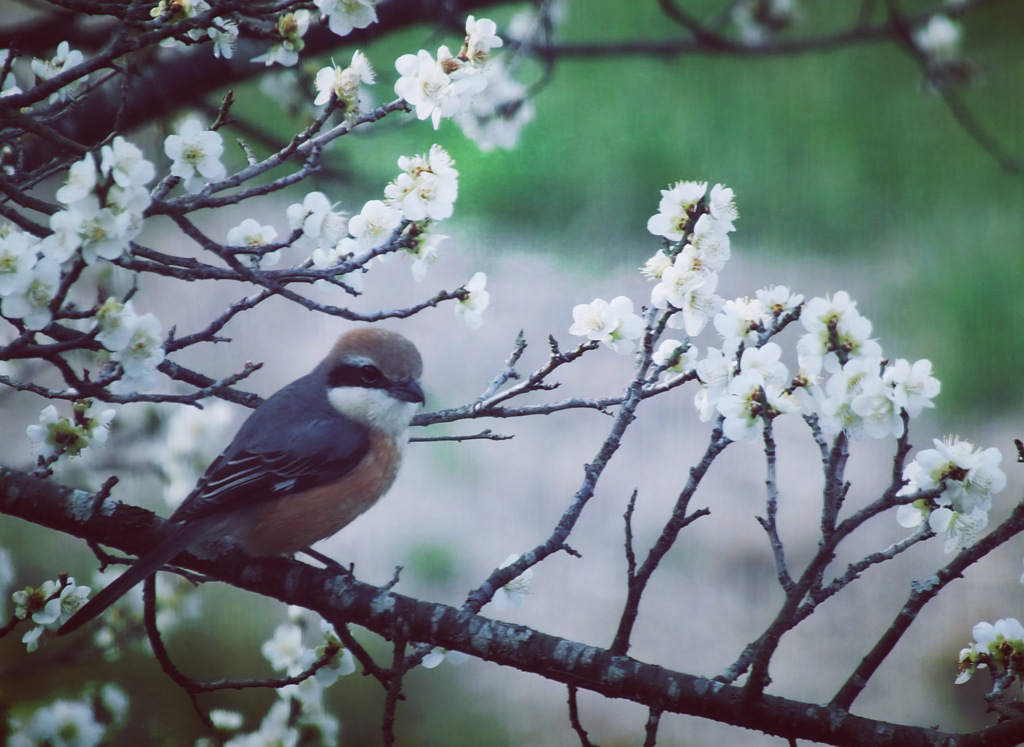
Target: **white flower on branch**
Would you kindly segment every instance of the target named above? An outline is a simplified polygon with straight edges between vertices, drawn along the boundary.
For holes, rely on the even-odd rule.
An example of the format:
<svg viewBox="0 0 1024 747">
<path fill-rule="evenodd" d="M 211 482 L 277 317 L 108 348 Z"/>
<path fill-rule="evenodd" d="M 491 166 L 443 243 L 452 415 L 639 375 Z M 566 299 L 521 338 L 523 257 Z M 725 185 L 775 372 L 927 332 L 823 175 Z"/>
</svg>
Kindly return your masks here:
<svg viewBox="0 0 1024 747">
<path fill-rule="evenodd" d="M 343 69 L 333 64 L 320 70 L 315 77 L 315 87 L 318 93 L 314 101 L 315 105 L 320 106 L 328 103 L 332 96 L 336 97 L 342 110 L 348 119 L 352 119 L 369 106 L 369 98 L 363 90 L 360 84 L 371 85 L 375 83 L 375 74 L 366 56 L 358 50 L 353 53 L 351 64 Z"/>
<path fill-rule="evenodd" d="M 709 214 L 716 222 L 720 230 L 727 233 L 733 231 L 733 222 L 740 217 L 735 203 L 733 190 L 721 184 L 715 184 L 710 191 L 708 203 Z"/>
<path fill-rule="evenodd" d="M 937 61 L 944 62 L 954 61 L 960 57 L 961 51 L 960 47 L 962 34 L 960 25 L 951 20 L 943 14 L 935 14 L 929 18 L 928 22 L 914 33 L 913 38 L 914 43 L 920 51 Z"/>
<path fill-rule="evenodd" d="M 407 251 L 407 255 L 412 258 L 411 273 L 415 282 L 422 282 L 425 278 L 429 266 L 436 261 L 438 252 L 438 245 L 449 237 L 428 228 L 418 233 L 411 239 L 413 247 Z"/>
<path fill-rule="evenodd" d="M 727 223 L 713 217 L 712 213 L 705 213 L 698 218 L 694 226 L 690 242 L 694 249 L 697 257 L 703 265 L 709 269 L 717 272 L 723 269 L 731 254 L 730 241 L 727 233 L 732 230 L 731 222 Z"/>
<path fill-rule="evenodd" d="M 443 220 L 451 217 L 458 191 L 458 172 L 454 167 L 454 162 L 442 147 L 436 144 L 431 147 L 428 155 L 402 156 L 397 160 L 402 173 L 384 189 L 387 204 L 399 209 L 404 219 L 412 221 Z"/>
<path fill-rule="evenodd" d="M 756 292 L 756 297 L 762 304 L 769 315 L 767 321 L 795 311 L 803 301 L 803 294 L 791 294 L 787 286 L 769 286 Z"/>
<path fill-rule="evenodd" d="M 657 367 L 666 366 L 659 376 L 659 379 L 665 379 L 677 374 L 685 374 L 695 369 L 698 350 L 692 343 L 669 338 L 661 339 L 658 348 L 652 352 L 652 361 Z"/>
<path fill-rule="evenodd" d="M 981 451 L 971 443 L 954 436 L 943 439 L 933 439 L 935 448 L 921 451 L 905 469 L 903 475 L 908 484 L 900 491 L 900 495 L 910 495 L 914 493 L 941 489 L 940 505 L 951 505 L 959 511 L 970 512 L 975 506 L 987 511 L 990 507 L 993 496 L 1006 487 L 1006 475 L 1001 469 L 1002 454 L 995 446 Z"/>
<path fill-rule="evenodd" d="M 721 311 L 715 315 L 713 322 L 716 329 L 723 341 L 723 350 L 734 350 L 743 345 L 756 343 L 767 316 L 767 310 L 761 299 L 745 297 L 725 301 Z"/>
<path fill-rule="evenodd" d="M 290 622 L 279 624 L 272 637 L 262 645 L 261 651 L 274 670 L 284 672 L 291 676 L 299 674 L 303 669 L 300 663 L 307 650 L 302 641 L 302 627 Z"/>
<path fill-rule="evenodd" d="M 271 267 L 278 262 L 281 255 L 281 249 L 264 253 L 260 249 L 274 242 L 278 235 L 276 229 L 268 225 L 262 225 L 256 220 L 252 218 L 246 218 L 239 225 L 229 230 L 226 239 L 226 245 L 230 247 L 244 247 L 252 250 L 251 254 L 242 255 L 244 259 L 251 268 Z"/>
<path fill-rule="evenodd" d="M 817 297 L 808 301 L 800 317 L 800 321 L 807 333 L 798 343 L 797 349 L 801 367 L 816 376 L 823 369 L 833 373 L 839 371 L 847 360 L 856 358 L 867 359 L 881 359 L 882 353 L 880 345 L 870 337 L 872 327 L 871 322 L 857 311 L 856 304 L 844 290 L 830 297 Z"/>
<path fill-rule="evenodd" d="M 352 30 L 365 28 L 377 21 L 376 7 L 380 0 L 313 0 L 316 7 L 327 19 L 330 30 L 338 36 L 347 36 Z"/>
<path fill-rule="evenodd" d="M 639 315 L 634 313 L 634 304 L 628 297 L 618 295 L 609 302 L 599 298 L 595 299 L 590 303 L 576 305 L 572 310 L 574 322 L 569 329 L 570 334 L 585 337 L 590 340 L 598 341 L 620 354 L 628 354 L 634 351 L 638 340 L 644 334 L 644 321 Z"/>
<path fill-rule="evenodd" d="M 534 570 L 531 566 L 496 591 L 492 601 L 496 610 L 501 611 L 508 609 L 517 609 L 521 607 L 529 591 L 529 587 L 534 575 Z M 498 568 L 504 568 L 510 566 L 520 558 L 520 554 L 514 553 L 508 556 Z"/>
<path fill-rule="evenodd" d="M 707 182 L 696 182 L 680 181 L 661 192 L 661 199 L 658 213 L 649 219 L 647 226 L 648 232 L 677 242 L 683 238 L 683 230 L 694 214 L 698 204 L 705 194 L 707 187 Z"/>
<path fill-rule="evenodd" d="M 421 666 L 426 669 L 431 669 L 435 668 L 445 661 L 455 665 L 459 665 L 470 659 L 469 655 L 459 651 L 450 650 L 440 647 L 435 647 L 422 659 Z"/>
<path fill-rule="evenodd" d="M 440 46 L 436 60 L 427 50 L 421 50 L 415 55 L 410 54 L 402 55 L 395 63 L 400 76 L 394 87 L 396 94 L 414 108 L 417 118 L 421 120 L 430 118 L 435 130 L 439 127 L 441 119 L 455 116 L 470 98 L 484 89 L 487 84 L 486 78 L 476 69 L 453 57 L 447 46 Z"/>
<path fill-rule="evenodd" d="M 311 258 L 315 267 L 322 269 L 335 267 L 344 262 L 352 259 L 359 248 L 357 240 L 351 237 L 343 237 L 334 247 L 328 248 L 321 247 L 313 251 Z M 355 271 L 335 276 L 339 280 L 357 292 L 362 292 L 364 284 L 362 270 Z M 325 280 L 318 280 L 315 284 L 326 289 L 331 289 L 331 284 Z"/>
<path fill-rule="evenodd" d="M 702 388 L 695 396 L 695 404 L 702 422 L 707 422 L 714 416 L 718 402 L 724 393 L 733 375 L 735 366 L 733 360 L 722 351 L 713 347 L 708 349 L 704 358 L 697 362 L 695 369 Z"/>
<path fill-rule="evenodd" d="M 128 341 L 125 347 L 111 354 L 111 360 L 120 363 L 125 376 L 111 384 L 111 390 L 117 393 L 129 393 L 151 389 L 156 383 L 156 368 L 163 360 L 165 355 L 162 345 L 161 322 L 154 314 L 149 313 L 139 316 L 132 316 L 124 320 L 128 333 Z"/>
<path fill-rule="evenodd" d="M 734 441 L 755 439 L 762 432 L 765 419 L 792 412 L 799 409 L 797 402 L 784 388 L 789 379 L 788 369 L 781 361 L 781 349 L 776 343 L 770 342 L 759 348 L 746 348 L 740 360 L 740 373 L 730 379 L 716 405 L 718 410 L 724 417 L 723 428 L 724 435 Z"/>
<path fill-rule="evenodd" d="M 62 41 L 58 46 L 54 57 L 49 60 L 33 59 L 30 64 L 31 70 L 41 81 L 46 81 L 84 62 L 84 56 L 82 52 L 70 49 L 68 41 Z M 86 78 L 84 75 L 82 78 L 58 90 L 49 97 L 49 103 L 64 102 L 73 97 Z"/>
<path fill-rule="evenodd" d="M 464 297 L 459 299 L 454 308 L 455 314 L 460 317 L 469 328 L 474 330 L 479 328 L 483 323 L 482 315 L 488 306 L 490 299 L 490 293 L 485 289 L 487 277 L 483 272 L 478 272 L 461 288 L 465 293 Z"/>
<path fill-rule="evenodd" d="M 661 273 L 660 282 L 652 289 L 651 302 L 655 308 L 664 309 L 672 308 L 683 313 L 673 314 L 668 323 L 671 328 L 685 328 L 687 334 L 692 337 L 698 335 L 722 305 L 723 300 L 715 293 L 719 276 L 700 262 L 692 245 L 687 245 L 676 256 L 672 265 L 664 268 Z"/>
<path fill-rule="evenodd" d="M 306 196 L 301 204 L 297 203 L 289 206 L 286 211 L 289 227 L 293 230 L 301 229 L 305 237 L 316 242 L 320 248 L 334 247 L 348 234 L 348 219 L 344 214 L 334 211 L 333 206 L 325 194 L 321 192 L 311 192 Z"/>
<path fill-rule="evenodd" d="M 171 174 L 182 179 L 188 192 L 199 192 L 207 181 L 216 181 L 226 176 L 226 169 L 220 160 L 224 148 L 222 139 L 219 133 L 205 129 L 198 119 L 190 118 L 182 126 L 177 133 L 166 137 L 164 148 L 166 155 L 172 159 Z"/>
<path fill-rule="evenodd" d="M 492 49 L 503 46 L 503 41 L 497 34 L 497 26 L 493 20 L 485 18 L 477 19 L 470 14 L 465 23 L 466 37 L 463 49 L 460 55 L 472 64 L 481 65 L 488 60 Z"/>
<path fill-rule="evenodd" d="M 87 264 L 94 264 L 100 259 L 113 260 L 121 256 L 128 247 L 129 234 L 133 227 L 133 221 L 130 213 L 101 205 L 98 196 L 89 195 L 69 206 L 68 211 L 73 217 L 71 223 L 77 222 L 81 253 Z"/>
<path fill-rule="evenodd" d="M 660 248 L 652 257 L 647 260 L 641 269 L 641 273 L 649 280 L 659 280 L 662 276 L 665 270 L 673 265 L 673 259 Z"/>
<path fill-rule="evenodd" d="M 924 408 L 934 407 L 933 398 L 940 393 L 940 381 L 931 375 L 931 362 L 924 358 L 911 364 L 906 359 L 898 359 L 892 364 L 886 367 L 882 377 L 884 382 L 892 387 L 892 396 L 896 405 L 906 411 L 911 418 L 917 417 Z"/>
<path fill-rule="evenodd" d="M 363 207 L 359 214 L 352 217 L 349 222 L 349 231 L 352 237 L 357 241 L 360 248 L 365 250 L 378 248 L 386 243 L 401 222 L 402 218 L 402 212 L 380 200 L 370 200 Z"/>
<path fill-rule="evenodd" d="M 107 729 L 97 719 L 93 707 L 88 698 L 77 700 L 68 700 L 62 698 L 38 709 L 23 720 L 15 716 L 11 723 L 11 732 L 7 743 L 9 747 L 33 747 L 37 745 L 52 745 L 56 747 L 95 747 L 103 742 Z"/>
<path fill-rule="evenodd" d="M 279 17 L 277 28 L 281 41 L 273 45 L 265 54 L 252 58 L 252 62 L 262 62 L 268 67 L 275 64 L 279 64 L 286 67 L 294 66 L 298 62 L 299 54 L 305 45 L 303 37 L 308 29 L 312 18 L 311 12 L 302 8 L 292 13 L 286 13 Z"/>
<path fill-rule="evenodd" d="M 72 204 L 94 193 L 98 179 L 98 174 L 95 161 L 91 155 L 87 155 L 72 165 L 69 170 L 67 179 L 64 185 L 58 189 L 55 195 L 56 199 L 65 204 Z"/>
<path fill-rule="evenodd" d="M 991 668 L 993 679 L 998 680 L 1007 675 L 1019 680 L 1024 680 L 1024 626 L 1015 618 L 998 619 L 995 623 L 980 622 L 973 627 L 972 633 L 975 640 L 967 647 L 961 650 L 959 660 L 959 672 L 955 682 L 960 685 L 968 681 L 978 668 Z"/>
<path fill-rule="evenodd" d="M 37 458 L 48 459 L 66 454 L 70 456 L 77 456 L 90 445 L 106 443 L 109 426 L 115 416 L 115 410 L 109 408 L 97 413 L 90 410 L 92 402 L 87 399 L 76 401 L 73 407 L 74 414 L 72 418 L 60 416 L 55 405 L 49 405 L 40 412 L 38 423 L 27 426 L 26 435 L 35 445 L 34 453 Z"/>
<path fill-rule="evenodd" d="M 141 187 L 149 183 L 155 176 L 155 167 L 150 161 L 146 160 L 141 150 L 136 146 L 120 136 L 116 136 L 110 145 L 104 145 L 101 149 L 100 170 L 102 174 L 110 176 L 119 187 L 126 189 L 133 187 Z"/>
<path fill-rule="evenodd" d="M 34 266 L 36 262 L 37 241 L 34 237 L 14 227 L 10 227 L 5 233 L 0 234 L 0 297 L 6 297 L 12 294 L 23 292 L 32 281 Z"/>
<path fill-rule="evenodd" d="M 970 443 L 955 437 L 949 437 L 943 440 L 934 439 L 935 449 L 922 450 L 904 470 L 903 477 L 907 484 L 899 491 L 898 495 L 912 495 L 922 492 L 941 490 L 937 498 L 922 498 L 898 507 L 896 519 L 901 526 L 912 528 L 926 521 L 934 533 L 946 536 L 945 549 L 947 553 L 971 545 L 987 524 L 993 496 L 1005 488 L 1007 475 L 999 468 L 1002 458 L 1001 452 L 993 447 L 980 452 Z"/>
<path fill-rule="evenodd" d="M 213 49 L 215 58 L 232 59 L 239 32 L 237 23 L 216 16 L 212 26 L 208 31 L 208 36 L 213 42 Z"/>
<path fill-rule="evenodd" d="M 20 318 L 27 329 L 40 330 L 47 326 L 52 319 L 51 304 L 59 289 L 61 277 L 60 264 L 50 257 L 41 257 L 32 267 L 28 285 L 4 296 L 0 302 L 0 310 L 6 318 Z"/>
</svg>

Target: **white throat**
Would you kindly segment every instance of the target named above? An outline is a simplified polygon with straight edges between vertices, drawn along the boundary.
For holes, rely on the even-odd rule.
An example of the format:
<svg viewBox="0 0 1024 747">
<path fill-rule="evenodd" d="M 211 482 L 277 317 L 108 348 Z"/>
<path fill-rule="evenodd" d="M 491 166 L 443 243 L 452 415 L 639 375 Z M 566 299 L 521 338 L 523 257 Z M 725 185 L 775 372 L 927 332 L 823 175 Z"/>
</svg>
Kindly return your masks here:
<svg viewBox="0 0 1024 747">
<path fill-rule="evenodd" d="M 331 404 L 339 412 L 352 420 L 396 438 L 404 434 L 419 407 L 419 403 L 401 401 L 391 396 L 385 390 L 346 386 L 340 386 L 328 390 L 327 395 Z"/>
</svg>

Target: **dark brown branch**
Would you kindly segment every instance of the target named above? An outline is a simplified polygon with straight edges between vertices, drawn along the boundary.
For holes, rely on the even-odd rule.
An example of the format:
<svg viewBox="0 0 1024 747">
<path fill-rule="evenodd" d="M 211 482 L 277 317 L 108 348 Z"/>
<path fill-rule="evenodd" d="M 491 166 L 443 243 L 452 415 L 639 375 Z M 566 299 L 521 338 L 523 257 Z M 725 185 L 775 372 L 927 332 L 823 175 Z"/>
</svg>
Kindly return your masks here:
<svg viewBox="0 0 1024 747">
<path fill-rule="evenodd" d="M 878 747 L 922 747 L 942 744 L 951 747 L 1010 747 L 1018 742 L 1024 720 L 1017 719 L 970 734 L 952 734 L 926 728 L 889 723 L 844 713 L 841 709 L 766 695 L 745 699 L 743 689 L 670 670 L 522 626 L 497 621 L 445 605 L 424 602 L 358 582 L 351 577 L 284 558 L 253 559 L 236 553 L 213 560 L 188 562 L 196 570 L 240 588 L 313 610 L 325 618 L 358 624 L 392 641 L 423 641 L 614 698 L 621 698 L 673 713 L 687 714 L 772 734 L 836 745 L 869 744 Z M 161 533 L 164 522 L 148 511 L 108 501 L 100 514 L 90 511 L 92 496 L 9 470 L 0 469 L 0 512 L 134 553 L 144 551 Z"/>
</svg>

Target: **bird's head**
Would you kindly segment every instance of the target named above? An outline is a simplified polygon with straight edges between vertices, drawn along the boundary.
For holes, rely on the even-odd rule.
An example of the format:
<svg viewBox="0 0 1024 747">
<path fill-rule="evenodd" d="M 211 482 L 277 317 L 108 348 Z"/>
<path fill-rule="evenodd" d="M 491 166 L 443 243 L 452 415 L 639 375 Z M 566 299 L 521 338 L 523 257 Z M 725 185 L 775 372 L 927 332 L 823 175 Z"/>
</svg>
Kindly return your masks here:
<svg viewBox="0 0 1024 747">
<path fill-rule="evenodd" d="M 401 334 L 372 327 L 362 327 L 343 334 L 320 366 L 326 371 L 328 401 L 344 416 L 369 427 L 396 437 L 405 431 L 417 409 L 425 401 L 424 393 L 419 382 L 423 367 L 421 355 L 414 344 Z"/>
</svg>

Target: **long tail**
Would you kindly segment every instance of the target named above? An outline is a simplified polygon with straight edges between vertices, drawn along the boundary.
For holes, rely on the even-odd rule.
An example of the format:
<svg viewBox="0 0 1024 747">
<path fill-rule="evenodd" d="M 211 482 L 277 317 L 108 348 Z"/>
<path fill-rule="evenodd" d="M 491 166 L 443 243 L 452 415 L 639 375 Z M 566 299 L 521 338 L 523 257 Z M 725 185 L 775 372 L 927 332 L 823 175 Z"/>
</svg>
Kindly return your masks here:
<svg viewBox="0 0 1024 747">
<path fill-rule="evenodd" d="M 154 573 L 168 561 L 197 540 L 196 526 L 189 523 L 173 523 L 168 524 L 167 534 L 152 550 L 141 556 L 121 575 L 100 591 L 57 630 L 57 635 L 69 634 L 99 615 L 137 584 Z"/>
</svg>

